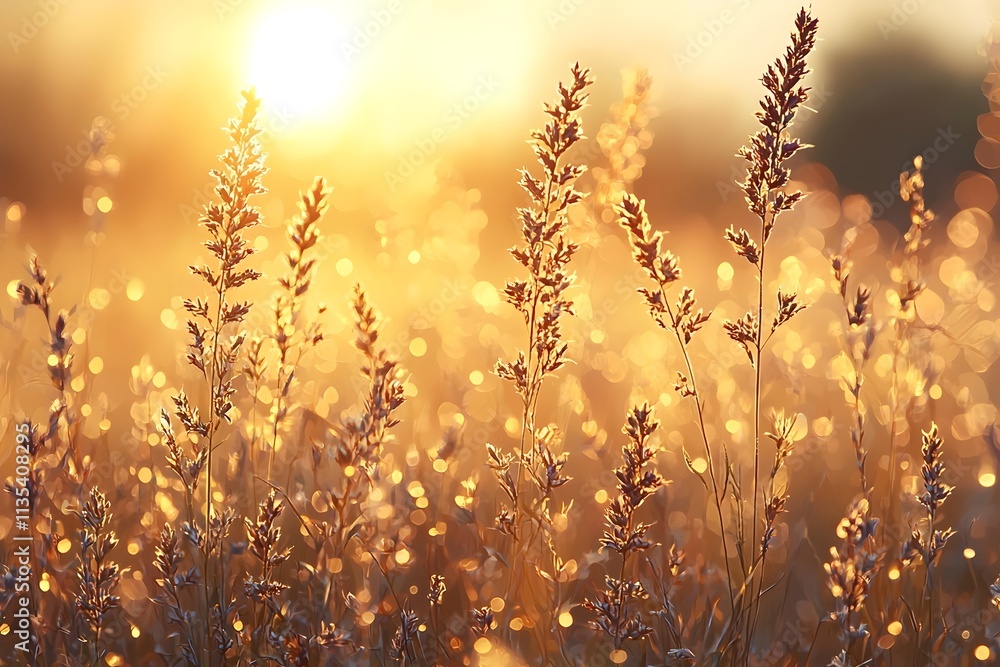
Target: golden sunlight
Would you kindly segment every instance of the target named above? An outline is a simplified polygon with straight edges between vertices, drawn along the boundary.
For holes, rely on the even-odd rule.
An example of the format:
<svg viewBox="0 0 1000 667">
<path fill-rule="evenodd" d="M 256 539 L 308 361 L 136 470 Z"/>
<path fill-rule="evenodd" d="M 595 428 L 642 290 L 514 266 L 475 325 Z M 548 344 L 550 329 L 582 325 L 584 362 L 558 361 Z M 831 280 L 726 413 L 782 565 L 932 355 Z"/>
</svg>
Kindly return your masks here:
<svg viewBox="0 0 1000 667">
<path fill-rule="evenodd" d="M 318 2 L 285 4 L 261 16 L 256 25 L 252 48 L 247 59 L 247 80 L 272 109 L 296 120 L 321 117 L 328 118 L 338 100 L 343 100 L 349 77 L 348 63 L 338 49 L 344 33 L 344 21 L 329 7 Z"/>
<path fill-rule="evenodd" d="M 923 665 L 1000 666 L 1000 70 L 1000 0 L 617 2 L 613 0 L 187 0 L 171 2 L 0 0 L 0 193 L 0 489 L 0 598 L 0 663 L 118 667 L 247 667 L 252 664 L 420 667 L 693 667 Z"/>
</svg>

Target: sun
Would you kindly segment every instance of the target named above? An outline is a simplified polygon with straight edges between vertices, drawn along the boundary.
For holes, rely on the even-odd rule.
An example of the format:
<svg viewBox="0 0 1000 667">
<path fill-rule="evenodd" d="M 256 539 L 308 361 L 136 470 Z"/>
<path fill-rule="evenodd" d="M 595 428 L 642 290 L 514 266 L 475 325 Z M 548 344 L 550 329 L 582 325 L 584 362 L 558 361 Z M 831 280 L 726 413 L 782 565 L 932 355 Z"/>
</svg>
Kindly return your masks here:
<svg viewBox="0 0 1000 667">
<path fill-rule="evenodd" d="M 296 119 L 313 119 L 330 114 L 344 97 L 349 77 L 349 64 L 339 47 L 344 38 L 345 30 L 342 20 L 327 6 L 315 4 L 288 3 L 260 17 L 254 32 L 248 62 L 247 78 L 249 85 L 254 86 L 266 107 Z"/>
</svg>

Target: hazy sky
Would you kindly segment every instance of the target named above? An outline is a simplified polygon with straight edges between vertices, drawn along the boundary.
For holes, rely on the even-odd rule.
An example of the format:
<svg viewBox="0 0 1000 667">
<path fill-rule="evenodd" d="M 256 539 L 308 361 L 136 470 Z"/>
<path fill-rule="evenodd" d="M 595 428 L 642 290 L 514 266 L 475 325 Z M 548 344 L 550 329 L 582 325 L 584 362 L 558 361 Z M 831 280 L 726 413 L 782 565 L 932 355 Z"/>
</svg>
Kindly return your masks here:
<svg viewBox="0 0 1000 667">
<path fill-rule="evenodd" d="M 305 181 L 315 172 L 377 194 L 400 159 L 421 142 L 435 141 L 434 160 L 451 160 L 485 180 L 506 179 L 523 157 L 523 138 L 570 61 L 580 59 L 598 74 L 591 117 L 599 123 L 621 90 L 620 70 L 637 65 L 648 67 L 654 79 L 653 102 L 661 114 L 652 127 L 658 139 L 650 156 L 650 175 L 675 183 L 680 207 L 690 178 L 707 191 L 731 170 L 731 155 L 752 128 L 762 68 L 783 50 L 798 3 L 785 0 L 728 0 L 709 2 L 576 0 L 323 2 L 318 0 L 6 0 L 0 8 L 0 83 L 6 102 L 0 110 L 0 197 L 24 201 L 44 220 L 77 206 L 85 178 L 72 164 L 95 115 L 111 119 L 123 168 L 119 189 L 125 198 L 140 193 L 151 208 L 191 199 L 220 145 L 219 126 L 235 107 L 241 86 L 258 85 L 273 129 L 272 164 L 293 180 Z M 821 22 L 821 40 L 812 64 L 818 119 L 805 119 L 806 129 L 828 139 L 815 152 L 853 190 L 869 193 L 894 178 L 900 162 L 952 125 L 956 148 L 943 163 L 952 171 L 970 167 L 976 116 L 987 109 L 978 89 L 986 68 L 981 48 L 1000 3 L 985 1 L 882 0 L 875 2 L 819 0 L 812 5 Z M 155 196 L 142 187 L 153 179 L 159 184 Z"/>
</svg>

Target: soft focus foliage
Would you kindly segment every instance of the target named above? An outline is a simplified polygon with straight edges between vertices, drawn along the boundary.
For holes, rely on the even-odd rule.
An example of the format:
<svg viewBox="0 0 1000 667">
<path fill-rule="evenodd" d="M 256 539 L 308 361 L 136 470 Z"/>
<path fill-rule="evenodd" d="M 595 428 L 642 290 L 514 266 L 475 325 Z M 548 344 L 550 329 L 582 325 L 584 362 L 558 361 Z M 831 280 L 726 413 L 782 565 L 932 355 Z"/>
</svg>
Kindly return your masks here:
<svg viewBox="0 0 1000 667">
<path fill-rule="evenodd" d="M 902 170 L 895 209 L 842 191 L 830 169 L 808 161 L 808 128 L 793 124 L 809 107 L 819 21 L 806 9 L 795 15 L 788 47 L 765 70 L 756 128 L 740 151 L 739 204 L 717 218 L 675 215 L 647 171 L 656 83 L 645 69 L 626 70 L 621 89 L 576 63 L 539 113 L 521 157 L 518 200 L 475 187 L 444 165 L 406 183 L 402 193 L 360 207 L 344 203 L 361 191 L 321 177 L 299 181 L 298 201 L 282 202 L 265 188 L 295 175 L 268 172 L 268 155 L 283 139 L 263 130 L 262 99 L 246 90 L 190 228 L 161 230 L 155 241 L 128 236 L 153 263 L 127 270 L 127 252 L 107 252 L 116 234 L 118 160 L 108 161 L 112 131 L 99 119 L 88 134 L 87 242 L 74 258 L 55 264 L 24 246 L 19 231 L 33 212 L 11 203 L 3 214 L 2 277 L 11 300 L 0 309 L 0 467 L 10 499 L 23 495 L 31 505 L 33 633 L 42 665 L 756 665 L 972 664 L 1000 653 L 1000 513 L 995 510 L 1000 443 L 994 378 L 999 348 L 994 173 L 966 172 L 954 187 L 954 201 L 933 201 L 924 189 L 936 174 L 919 154 Z M 1000 46 L 989 42 L 980 163 L 1000 144 Z M 14 609 L 16 524 L 0 512 L 0 609 Z M 10 614 L 0 619 L 0 663 L 16 658 Z M 30 463 L 16 462 L 11 444 L 21 423 Z M 593 102 L 597 94 L 618 98 L 607 111 Z"/>
</svg>

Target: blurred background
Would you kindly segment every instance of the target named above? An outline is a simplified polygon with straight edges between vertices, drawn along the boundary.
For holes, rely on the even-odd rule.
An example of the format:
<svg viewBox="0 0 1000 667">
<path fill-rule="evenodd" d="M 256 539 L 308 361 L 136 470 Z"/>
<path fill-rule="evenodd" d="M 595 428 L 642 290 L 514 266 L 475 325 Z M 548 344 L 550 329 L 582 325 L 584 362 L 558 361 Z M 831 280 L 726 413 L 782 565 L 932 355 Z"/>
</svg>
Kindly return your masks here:
<svg viewBox="0 0 1000 667">
<path fill-rule="evenodd" d="M 491 220 L 507 221 L 514 196 L 514 168 L 526 160 L 525 132 L 538 122 L 538 108 L 572 60 L 580 60 L 598 75 L 589 117 L 599 123 L 620 93 L 620 70 L 645 66 L 654 80 L 651 102 L 661 111 L 650 127 L 656 137 L 641 188 L 658 193 L 652 205 L 666 213 L 710 216 L 720 204 L 716 183 L 732 181 L 733 153 L 753 128 L 760 73 L 785 42 L 796 2 L 736 0 L 684 3 L 559 0 L 465 3 L 210 0 L 128 3 L 111 0 L 7 0 L 0 9 L 4 40 L 0 77 L 7 102 L 0 111 L 0 195 L 27 206 L 22 238 L 37 244 L 54 232 L 70 245 L 84 232 L 79 194 L 89 179 L 74 157 L 95 116 L 109 119 L 121 172 L 115 183 L 113 236 L 123 241 L 172 239 L 185 222 L 177 207 L 190 204 L 224 139 L 218 129 L 233 110 L 241 87 L 255 85 L 263 98 L 275 137 L 269 144 L 273 200 L 284 203 L 317 172 L 336 185 L 337 209 L 358 222 L 390 217 L 403 198 L 425 190 L 446 172 L 491 195 L 483 205 Z M 946 131 L 950 145 L 933 167 L 930 192 L 947 193 L 961 171 L 975 168 L 976 117 L 988 109 L 979 88 L 986 69 L 983 46 L 997 2 L 898 0 L 860 3 L 820 2 L 813 5 L 822 22 L 821 42 L 812 61 L 815 117 L 808 113 L 800 127 L 817 149 L 807 157 L 830 167 L 843 191 L 868 195 L 886 188 L 907 160 Z M 412 178 L 391 179 L 423 143 L 432 147 Z"/>
<path fill-rule="evenodd" d="M 211 190 L 207 172 L 226 141 L 220 129 L 235 109 L 241 87 L 255 86 L 264 100 L 269 160 L 265 222 L 278 231 L 292 212 L 297 192 L 321 174 L 334 186 L 334 210 L 327 221 L 340 268 L 325 267 L 326 279 L 369 280 L 387 269 L 416 272 L 421 252 L 434 245 L 435 221 L 474 210 L 474 224 L 460 226 L 469 247 L 443 249 L 465 262 L 455 272 L 499 285 L 511 265 L 500 249 L 512 244 L 514 207 L 523 202 L 514 171 L 532 157 L 524 144 L 528 129 L 540 123 L 539 106 L 575 59 L 594 69 L 597 79 L 587 117 L 591 137 L 621 94 L 623 68 L 646 67 L 652 79 L 650 135 L 654 136 L 636 191 L 649 199 L 652 216 L 684 235 L 703 229 L 716 240 L 743 203 L 732 186 L 743 167 L 733 154 L 753 128 L 760 73 L 786 41 L 796 2 L 736 0 L 684 3 L 559 0 L 465 3 L 210 0 L 128 3 L 111 0 L 7 0 L 0 8 L 3 41 L 0 80 L 6 101 L 0 108 L 0 207 L 7 212 L 2 251 L 4 285 L 18 276 L 28 246 L 69 279 L 118 273 L 140 282 L 147 307 L 127 315 L 144 331 L 166 334 L 158 320 L 175 291 L 174 277 L 190 262 L 198 215 Z M 907 215 L 889 188 L 915 153 L 932 149 L 936 159 L 926 161 L 931 202 L 944 217 L 958 209 L 950 194 L 963 173 L 1000 166 L 1000 150 L 983 142 L 976 120 L 989 109 L 980 88 L 987 68 L 984 46 L 998 3 L 973 0 L 951 3 L 908 0 L 863 3 L 817 2 L 822 38 L 812 62 L 813 110 L 798 124 L 804 139 L 817 146 L 803 159 L 824 165 L 824 184 L 840 196 L 858 192 L 883 207 L 875 217 L 903 226 Z M 88 165 L 90 132 L 97 117 L 109 142 L 103 162 Z M 68 272 L 85 260 L 89 269 L 79 275 Z"/>
<path fill-rule="evenodd" d="M 137 377 L 167 391 L 185 382 L 182 298 L 201 289 L 185 268 L 204 254 L 197 219 L 212 193 L 208 172 L 225 146 L 224 124 L 236 111 L 241 89 L 254 86 L 263 100 L 268 194 L 260 199 L 265 223 L 253 240 L 266 278 L 246 293 L 263 306 L 282 267 L 283 231 L 300 192 L 319 174 L 333 187 L 317 283 L 319 296 L 330 305 L 327 342 L 316 351 L 302 382 L 303 402 L 330 418 L 356 401 L 350 382 L 358 360 L 348 342 L 350 286 L 360 280 L 388 319 L 386 338 L 411 373 L 402 437 L 405 446 L 428 452 L 449 428 L 461 428 L 472 450 L 462 472 L 482 470 L 482 444 L 517 434 L 518 400 L 490 371 L 498 356 L 510 357 L 525 336 L 500 291 L 518 267 L 503 250 L 517 242 L 516 207 L 526 203 L 515 170 L 534 159 L 525 141 L 574 60 L 592 68 L 597 80 L 583 121 L 589 138 L 580 159 L 606 170 L 599 132 L 612 125 L 627 85 L 643 67 L 652 80 L 631 154 L 630 180 L 674 249 L 705 306 L 718 308 L 697 351 L 717 405 L 710 426 L 737 445 L 751 442 L 747 363 L 717 323 L 742 314 L 754 280 L 721 239 L 726 226 L 752 225 L 735 182 L 744 176 L 736 151 L 756 127 L 761 72 L 784 49 L 799 3 L 780 0 L 681 2 L 578 0 L 459 1 L 181 0 L 142 2 L 110 0 L 4 0 L 0 8 L 0 282 L 11 293 L 33 251 L 59 280 L 56 301 L 73 312 L 88 435 L 123 444 L 135 437 Z M 919 419 L 941 419 L 967 505 L 952 519 L 974 545 L 1000 526 L 996 517 L 979 520 L 980 509 L 992 503 L 1000 439 L 988 440 L 1000 381 L 992 370 L 999 350 L 994 285 L 1000 262 L 993 233 L 1000 131 L 995 65 L 1000 3 L 984 1 L 879 0 L 865 3 L 817 0 L 821 39 L 810 62 L 812 94 L 795 132 L 815 148 L 796 158 L 794 179 L 812 195 L 779 231 L 772 287 L 797 285 L 814 307 L 773 346 L 775 387 L 767 404 L 808 412 L 801 496 L 819 497 L 853 469 L 833 325 L 841 316 L 826 258 L 853 228 L 859 280 L 891 288 L 890 258 L 910 220 L 899 194 L 898 174 L 923 154 L 929 206 L 937 212 L 927 266 L 929 290 L 918 305 L 922 324 L 948 331 L 929 343 Z M 630 294 L 639 283 L 624 236 L 597 205 L 574 221 L 584 247 L 577 261 L 579 318 L 568 325 L 575 365 L 548 390 L 542 409 L 565 434 L 576 461 L 613 461 L 626 404 L 649 399 L 675 425 L 665 437 L 668 476 L 684 476 L 677 444 L 696 436 L 689 411 L 671 390 L 677 353 Z M 0 396 L 3 414 L 44 409 L 51 387 L 28 350 L 40 344 L 44 330 L 9 303 L 0 303 L 6 375 Z M 663 524 L 681 543 L 704 532 L 700 511 L 665 505 Z M 795 531 L 817 530 L 827 545 L 850 493 L 845 492 Z M 875 467 L 887 466 L 883 431 L 871 436 Z M 871 398 L 885 391 L 888 372 L 883 359 Z M 983 581 L 1000 557 L 984 547 Z M 893 292 L 881 290 L 875 312 L 887 314 Z M 781 547 L 776 565 L 800 558 Z M 888 414 L 873 406 L 875 420 L 885 426 Z M 595 490 L 575 482 L 568 495 Z"/>
</svg>

